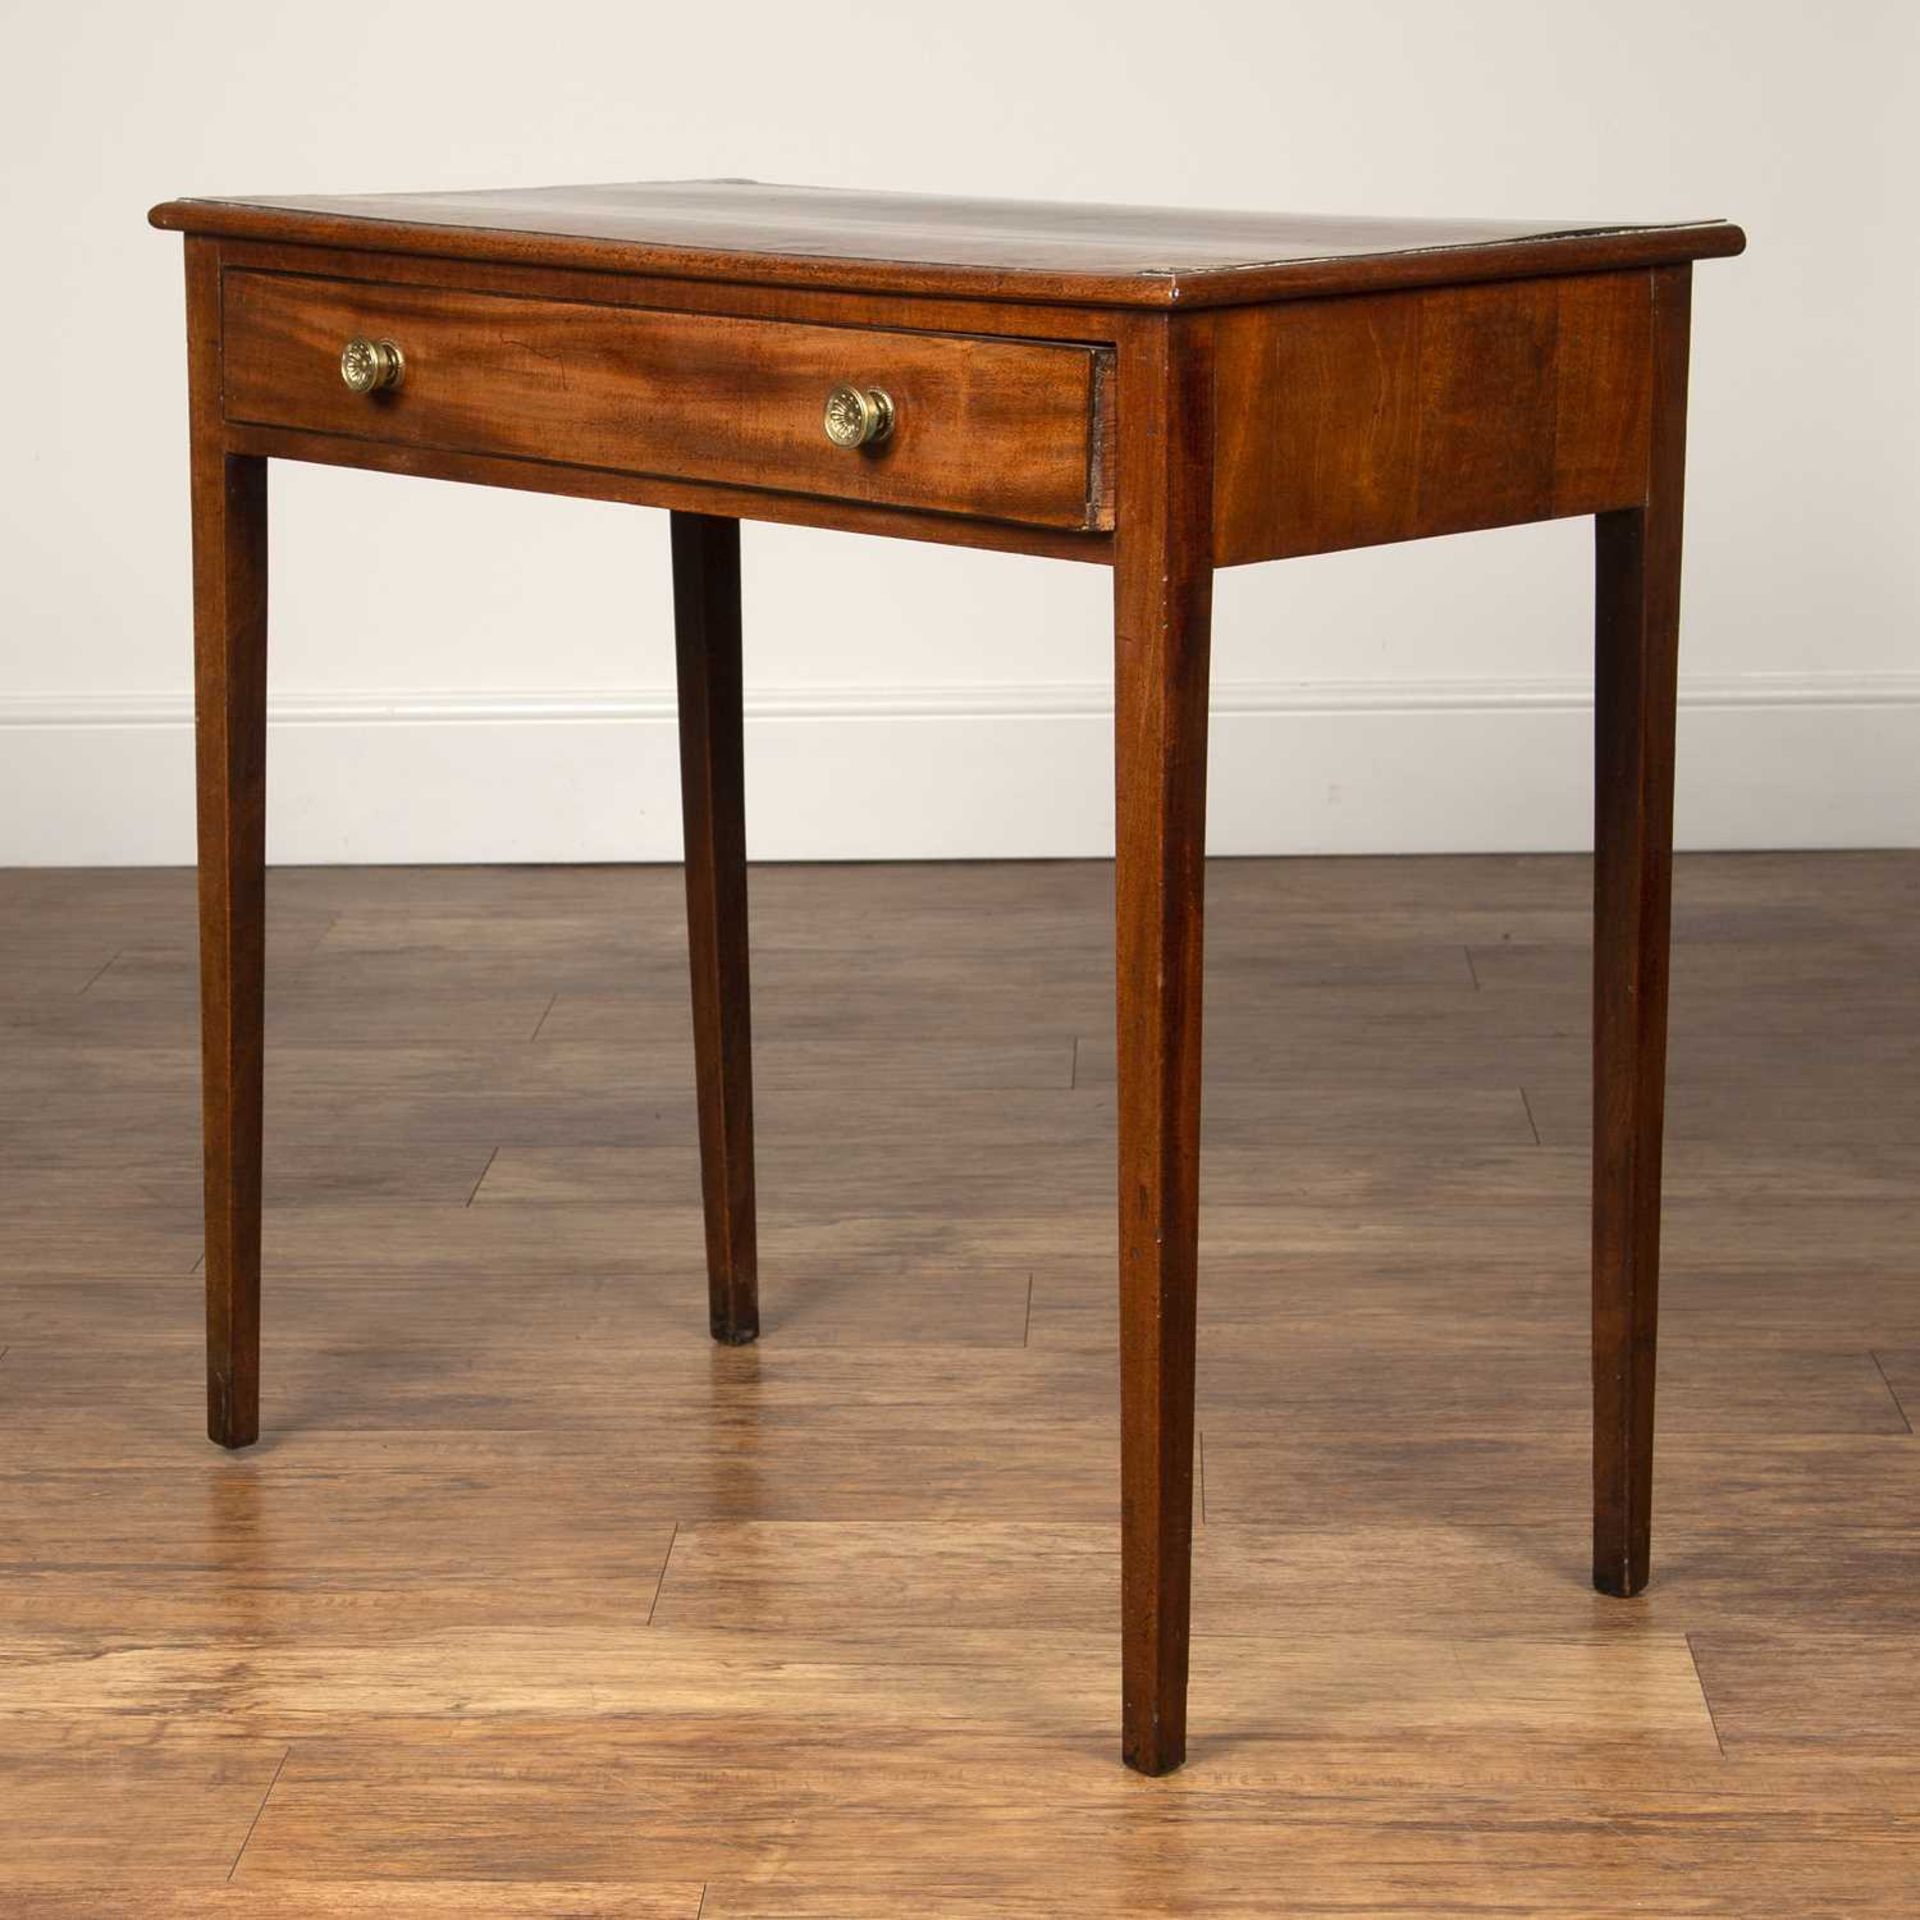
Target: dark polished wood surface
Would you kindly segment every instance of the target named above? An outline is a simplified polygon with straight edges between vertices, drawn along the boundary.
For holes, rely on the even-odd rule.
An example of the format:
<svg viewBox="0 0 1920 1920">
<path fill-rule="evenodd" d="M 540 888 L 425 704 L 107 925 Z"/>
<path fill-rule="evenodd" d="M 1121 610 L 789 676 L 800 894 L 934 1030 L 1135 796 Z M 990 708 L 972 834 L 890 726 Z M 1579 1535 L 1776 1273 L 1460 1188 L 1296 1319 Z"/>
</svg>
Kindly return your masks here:
<svg viewBox="0 0 1920 1920">
<path fill-rule="evenodd" d="M 684 854 L 703 1198 L 706 1226 L 710 1333 L 725 1345 L 746 1344 L 759 1336 L 758 1310 L 745 796 L 740 527 L 736 520 L 676 512 L 670 526 Z"/>
<path fill-rule="evenodd" d="M 1156 1776 L 1180 1764 L 1185 1752 L 1194 1458 L 1206 789 L 1210 671 L 1215 366 L 1212 335 L 1153 315 L 1132 320 L 1123 354 L 1121 408 L 1137 429 L 1124 437 L 1121 489 L 1134 507 L 1117 536 L 1114 568 L 1116 833 L 1115 896 L 1123 1578 L 1123 1753 L 1129 1764 Z"/>
<path fill-rule="evenodd" d="M 1216 319 L 1219 397 L 1214 554 L 1217 565 L 1234 565 L 1637 505 L 1646 482 L 1654 275 L 1618 272 L 1507 284 L 1398 292 L 1319 302 L 1237 309 Z"/>
<path fill-rule="evenodd" d="M 1112 525 L 1111 498 L 1097 459 L 1111 356 L 1091 346 L 626 309 L 615 305 L 232 270 L 225 279 L 225 408 L 228 421 L 372 439 L 385 445 L 531 458 L 561 454 L 575 464 L 1077 530 Z M 871 453 L 851 454 L 822 433 L 822 398 L 842 381 L 884 385 L 897 409 L 897 429 Z M 405 340 L 408 368 L 404 385 L 373 403 L 340 381 L 339 345 L 354 335 Z"/>
<path fill-rule="evenodd" d="M 259 1435 L 259 1330 L 266 771 L 268 538 L 266 461 L 227 446 L 221 424 L 220 274 L 216 256 L 204 243 L 189 243 L 187 251 L 188 361 L 201 953 L 207 1381 L 207 1431 L 224 1446 L 250 1445 Z"/>
<path fill-rule="evenodd" d="M 446 193 L 179 200 L 153 209 L 156 226 L 218 235 L 732 280 L 1128 305 L 1212 305 L 1365 289 L 1679 262 L 1740 251 L 1744 236 L 1725 221 L 1640 225 L 1592 221 L 1387 219 L 942 197 L 711 180 Z"/>
<path fill-rule="evenodd" d="M 1166 1774 L 1185 1757 L 1194 1442 L 1208 688 L 1214 567 L 1577 513 L 1597 518 L 1594 1071 L 1599 1160 L 1592 1190 L 1593 1579 L 1608 1594 L 1636 1594 L 1649 1561 L 1682 477 L 1691 262 L 1744 244 L 1730 226 L 1563 230 L 935 202 L 715 185 L 380 203 L 384 217 L 306 206 L 178 201 L 153 218 L 186 229 L 200 783 L 209 1434 L 231 1448 L 258 1437 L 267 458 L 299 458 L 663 506 L 674 514 L 675 604 L 710 1326 L 724 1344 L 752 1341 L 759 1325 L 741 745 L 739 519 L 763 517 L 1095 559 L 1113 566 L 1124 1757 L 1143 1773 Z M 849 447 L 822 426 L 849 399 L 891 432 Z M 367 392 L 340 348 L 405 378 Z"/>
<path fill-rule="evenodd" d="M 1639 1593 L 1649 1578 L 1667 1029 L 1686 402 L 1689 368 L 1691 277 L 1682 269 L 1655 275 L 1649 482 L 1643 504 L 1596 517 L 1595 940 L 1593 1011 L 1593 1174 L 1594 1580 L 1600 1591 L 1623 1597 Z"/>
<path fill-rule="evenodd" d="M 1920 1908 L 1920 1439 L 1920 854 L 1681 857 L 1676 864 L 1656 1577 L 1633 1602 L 1591 1592 L 1586 1509 L 1589 861 L 1578 857 L 1211 863 L 1190 1767 L 1149 1787 L 1112 1764 L 1119 1617 L 1111 868 L 1102 862 L 752 871 L 765 1337 L 716 1347 L 700 1331 L 703 1224 L 681 875 L 676 869 L 293 870 L 268 875 L 267 1418 L 261 1446 L 229 1455 L 198 1436 L 196 914 L 191 872 L 0 872 L 0 1906 L 10 1920 L 571 1916 L 665 1920 L 1190 1920 L 1199 1916 L 1905 1916 Z"/>
</svg>

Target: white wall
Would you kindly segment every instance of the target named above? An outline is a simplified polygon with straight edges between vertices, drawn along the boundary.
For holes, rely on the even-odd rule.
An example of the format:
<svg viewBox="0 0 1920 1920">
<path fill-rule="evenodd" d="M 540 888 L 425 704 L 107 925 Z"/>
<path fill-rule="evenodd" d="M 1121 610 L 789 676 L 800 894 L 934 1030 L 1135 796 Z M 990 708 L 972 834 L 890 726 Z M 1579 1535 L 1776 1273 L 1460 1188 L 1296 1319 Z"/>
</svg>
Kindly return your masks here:
<svg viewBox="0 0 1920 1920">
<path fill-rule="evenodd" d="M 0 102 L 9 288 L 0 306 L 5 461 L 0 461 L 0 863 L 190 858 L 188 575 L 179 242 L 144 228 L 145 207 L 171 194 L 404 188 L 716 174 L 937 191 L 1397 213 L 1740 219 L 1752 237 L 1747 258 L 1698 270 L 1679 832 L 1696 846 L 1920 841 L 1920 633 L 1916 238 L 1920 12 L 1910 1 L 1628 0 L 1577 7 L 1532 0 L 1122 0 L 929 7 L 767 0 L 708 6 L 423 0 L 368 11 L 265 0 L 179 0 L 165 7 L 70 1 L 9 11 Z M 312 469 L 274 469 L 273 857 L 297 860 L 674 857 L 664 516 Z M 1223 850 L 1576 847 L 1586 840 L 1589 530 L 1573 523 L 1229 573 L 1217 596 L 1214 844 Z M 752 851 L 761 856 L 1092 852 L 1107 845 L 1107 576 L 1100 570 L 757 526 L 747 530 Z"/>
</svg>

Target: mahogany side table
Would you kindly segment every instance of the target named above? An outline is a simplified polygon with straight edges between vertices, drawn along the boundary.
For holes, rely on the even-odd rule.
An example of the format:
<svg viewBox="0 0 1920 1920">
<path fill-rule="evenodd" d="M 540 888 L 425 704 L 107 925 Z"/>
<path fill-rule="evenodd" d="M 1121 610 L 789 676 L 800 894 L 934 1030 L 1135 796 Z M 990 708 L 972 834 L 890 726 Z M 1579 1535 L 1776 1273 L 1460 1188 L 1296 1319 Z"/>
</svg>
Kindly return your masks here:
<svg viewBox="0 0 1920 1920">
<path fill-rule="evenodd" d="M 1080 560 L 1114 570 L 1123 1579 L 1123 1755 L 1139 1771 L 1162 1774 L 1184 1759 L 1194 1407 L 1204 821 L 1212 573 L 1215 568 L 1564 516 L 1595 516 L 1597 561 L 1593 1211 L 1594 1583 L 1610 1595 L 1638 1593 L 1648 1575 L 1684 435 L 1692 261 L 1741 251 L 1742 232 L 1725 222 L 1639 227 L 1329 218 L 926 198 L 715 181 L 433 195 L 167 202 L 150 218 L 186 235 L 202 964 L 209 1434 L 230 1448 L 258 1438 L 268 459 L 301 460 L 669 508 L 699 1121 L 713 1337 L 743 1343 L 757 1334 L 743 790 L 739 520 L 771 520 Z"/>
</svg>

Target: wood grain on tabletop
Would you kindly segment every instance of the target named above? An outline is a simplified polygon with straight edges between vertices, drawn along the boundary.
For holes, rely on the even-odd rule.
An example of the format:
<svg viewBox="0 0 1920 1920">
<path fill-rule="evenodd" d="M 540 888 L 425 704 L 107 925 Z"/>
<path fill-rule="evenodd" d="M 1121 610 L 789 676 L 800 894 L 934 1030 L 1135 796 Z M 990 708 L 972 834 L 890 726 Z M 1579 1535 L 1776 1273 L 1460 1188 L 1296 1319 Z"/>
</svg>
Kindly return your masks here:
<svg viewBox="0 0 1920 1920">
<path fill-rule="evenodd" d="M 1397 219 L 955 198 L 709 179 L 447 193 L 174 200 L 153 209 L 158 227 L 247 239 L 674 275 L 692 279 L 1111 305 L 1187 306 L 1672 263 L 1740 252 L 1743 233 L 1721 219 L 1659 226 L 1588 220 Z"/>
</svg>

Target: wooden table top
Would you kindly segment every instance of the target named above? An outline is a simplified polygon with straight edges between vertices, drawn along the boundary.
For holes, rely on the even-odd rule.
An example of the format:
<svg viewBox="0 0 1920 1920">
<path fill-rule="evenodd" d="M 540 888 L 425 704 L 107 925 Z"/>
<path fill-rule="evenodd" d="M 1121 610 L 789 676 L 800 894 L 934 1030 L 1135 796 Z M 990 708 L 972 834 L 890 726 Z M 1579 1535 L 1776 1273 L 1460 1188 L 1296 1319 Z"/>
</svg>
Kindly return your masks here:
<svg viewBox="0 0 1920 1920">
<path fill-rule="evenodd" d="M 243 238 L 752 283 L 1136 307 L 1221 305 L 1378 289 L 1656 265 L 1741 252 L 1745 235 L 1723 220 L 1661 225 L 1321 216 L 940 197 L 712 180 L 420 194 L 180 200 L 153 209 L 155 226 Z"/>
</svg>

